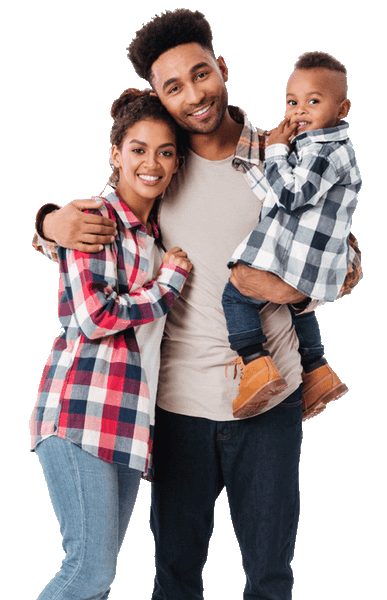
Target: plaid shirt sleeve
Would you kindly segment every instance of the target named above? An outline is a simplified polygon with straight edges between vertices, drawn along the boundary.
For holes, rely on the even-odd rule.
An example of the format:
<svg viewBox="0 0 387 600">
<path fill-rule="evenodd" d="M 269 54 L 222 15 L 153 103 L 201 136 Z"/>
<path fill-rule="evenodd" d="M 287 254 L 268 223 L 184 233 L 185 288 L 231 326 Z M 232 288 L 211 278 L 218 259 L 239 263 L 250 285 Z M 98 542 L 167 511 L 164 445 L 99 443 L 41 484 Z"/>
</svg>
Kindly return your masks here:
<svg viewBox="0 0 387 600">
<path fill-rule="evenodd" d="M 265 174 L 272 190 L 273 198 L 282 210 L 295 215 L 299 215 L 315 206 L 339 180 L 339 174 L 333 162 L 326 156 L 307 153 L 299 164 L 291 165 L 288 160 L 290 149 L 284 144 L 274 144 L 266 148 Z"/>
<path fill-rule="evenodd" d="M 80 331 L 87 338 L 92 340 L 117 333 L 125 329 L 150 322 L 166 314 L 183 287 L 188 273 L 177 266 L 162 263 L 157 279 L 142 286 L 137 286 L 142 274 L 133 265 L 132 270 L 133 275 L 130 279 L 136 286 L 128 293 L 119 293 L 117 285 L 117 253 L 116 244 L 106 246 L 99 254 L 89 254 L 75 250 L 59 249 L 60 268 L 66 294 L 66 301 L 70 303 Z"/>
<path fill-rule="evenodd" d="M 32 244 L 35 249 L 43 254 L 47 257 L 56 262 L 58 262 L 58 246 L 55 242 L 44 239 L 43 234 L 43 228 L 42 228 L 44 217 L 59 208 L 57 205 L 51 204 L 46 204 L 38 211 L 35 224 L 36 228 L 36 232 L 33 238 Z"/>
</svg>

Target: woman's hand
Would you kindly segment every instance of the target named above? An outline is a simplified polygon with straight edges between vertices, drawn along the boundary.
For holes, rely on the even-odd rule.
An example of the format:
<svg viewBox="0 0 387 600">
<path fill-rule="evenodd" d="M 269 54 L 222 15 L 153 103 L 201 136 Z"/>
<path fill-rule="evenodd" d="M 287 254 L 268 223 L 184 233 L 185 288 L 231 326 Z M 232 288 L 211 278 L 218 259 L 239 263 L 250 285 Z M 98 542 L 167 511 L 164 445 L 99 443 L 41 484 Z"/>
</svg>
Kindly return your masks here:
<svg viewBox="0 0 387 600">
<path fill-rule="evenodd" d="M 186 253 L 179 247 L 175 247 L 170 250 L 166 252 L 161 262 L 174 265 L 186 270 L 188 272 L 190 272 L 193 266 L 191 262 L 188 258 Z"/>
</svg>

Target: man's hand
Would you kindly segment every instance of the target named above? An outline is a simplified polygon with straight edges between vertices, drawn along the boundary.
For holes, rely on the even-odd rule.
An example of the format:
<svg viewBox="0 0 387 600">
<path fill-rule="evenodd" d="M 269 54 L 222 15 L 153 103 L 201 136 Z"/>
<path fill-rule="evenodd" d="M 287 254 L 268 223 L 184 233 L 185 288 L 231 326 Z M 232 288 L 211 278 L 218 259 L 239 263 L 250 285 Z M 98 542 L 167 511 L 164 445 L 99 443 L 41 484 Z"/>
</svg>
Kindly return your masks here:
<svg viewBox="0 0 387 600">
<path fill-rule="evenodd" d="M 191 271 L 193 265 L 187 256 L 187 254 L 178 247 L 175 247 L 170 250 L 164 254 L 162 261 L 163 263 L 170 264 L 177 266 L 184 269 L 189 272 Z"/>
<path fill-rule="evenodd" d="M 297 126 L 297 121 L 291 123 L 289 118 L 285 118 L 278 127 L 274 129 L 267 133 L 268 136 L 266 144 L 268 146 L 278 143 L 286 144 L 290 149 L 291 145 L 291 140 L 294 136 Z"/>
<path fill-rule="evenodd" d="M 268 301 L 279 304 L 296 304 L 305 300 L 306 296 L 302 294 L 297 290 L 286 283 L 275 274 L 238 263 L 232 268 L 230 281 L 243 295 L 251 297 L 261 301 Z"/>
<path fill-rule="evenodd" d="M 75 200 L 62 208 L 47 215 L 43 222 L 43 234 L 46 239 L 53 240 L 60 246 L 66 248 L 79 250 L 84 252 L 95 253 L 103 250 L 103 245 L 111 243 L 115 238 L 117 234 L 116 224 L 113 220 L 97 215 L 85 213 L 82 210 L 91 209 L 97 209 L 101 207 L 103 203 L 102 201 L 95 202 L 94 200 Z"/>
</svg>

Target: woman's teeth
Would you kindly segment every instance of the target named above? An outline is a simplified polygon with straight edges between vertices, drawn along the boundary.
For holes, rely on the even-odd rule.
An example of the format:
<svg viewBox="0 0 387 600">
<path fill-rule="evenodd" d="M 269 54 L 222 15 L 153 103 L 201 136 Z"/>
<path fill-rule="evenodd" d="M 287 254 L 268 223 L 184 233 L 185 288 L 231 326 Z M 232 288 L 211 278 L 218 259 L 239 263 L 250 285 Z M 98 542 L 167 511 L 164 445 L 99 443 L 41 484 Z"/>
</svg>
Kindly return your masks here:
<svg viewBox="0 0 387 600">
<path fill-rule="evenodd" d="M 139 175 L 140 178 L 149 181 L 154 181 L 159 179 L 160 178 L 159 176 L 143 175 Z"/>
<path fill-rule="evenodd" d="M 162 178 L 160 176 L 142 175 L 138 175 L 139 178 L 143 181 L 147 183 L 152 183 L 157 181 Z"/>
</svg>

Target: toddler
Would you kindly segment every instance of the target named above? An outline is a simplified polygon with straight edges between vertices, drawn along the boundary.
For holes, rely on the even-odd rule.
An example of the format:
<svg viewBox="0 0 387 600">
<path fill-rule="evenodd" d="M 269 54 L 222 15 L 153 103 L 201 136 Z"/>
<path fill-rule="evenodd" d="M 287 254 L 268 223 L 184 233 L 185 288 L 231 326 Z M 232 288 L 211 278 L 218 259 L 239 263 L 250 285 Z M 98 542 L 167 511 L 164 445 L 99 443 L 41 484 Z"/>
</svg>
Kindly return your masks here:
<svg viewBox="0 0 387 600">
<path fill-rule="evenodd" d="M 264 167 L 269 189 L 263 205 L 259 224 L 236 249 L 228 265 L 230 269 L 237 262 L 262 270 L 269 271 L 308 297 L 322 301 L 333 301 L 337 298 L 347 273 L 349 240 L 352 215 L 355 209 L 361 180 L 353 148 L 348 136 L 348 124 L 343 120 L 349 112 L 350 102 L 347 96 L 346 68 L 332 56 L 321 52 L 309 52 L 300 57 L 288 81 L 285 118 L 277 128 L 269 132 Z M 233 404 L 233 415 L 238 418 L 252 416 L 263 412 L 271 396 L 280 392 L 287 386 L 269 354 L 263 347 L 266 338 L 262 330 L 259 312 L 263 302 L 242 295 L 229 280 L 225 288 L 222 301 L 228 329 L 231 348 L 240 355 L 235 362 L 241 366 L 242 376 L 238 395 Z M 325 358 L 315 311 L 296 315 L 294 309 L 289 305 L 300 346 L 304 388 L 312 390 L 309 412 L 304 412 L 304 418 L 320 413 L 329 401 L 340 397 L 348 390 L 329 366 Z"/>
</svg>

